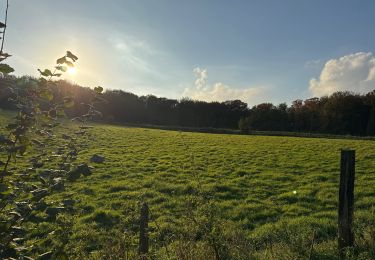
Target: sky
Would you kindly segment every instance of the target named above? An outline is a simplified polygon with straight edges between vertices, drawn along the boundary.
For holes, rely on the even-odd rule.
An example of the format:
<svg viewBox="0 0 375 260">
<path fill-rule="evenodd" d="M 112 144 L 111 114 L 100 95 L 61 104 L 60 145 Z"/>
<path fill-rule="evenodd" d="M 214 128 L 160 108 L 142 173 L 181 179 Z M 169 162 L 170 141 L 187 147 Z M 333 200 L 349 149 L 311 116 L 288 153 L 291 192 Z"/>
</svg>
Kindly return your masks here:
<svg viewBox="0 0 375 260">
<path fill-rule="evenodd" d="M 94 87 L 99 85 L 107 89 L 120 89 L 140 95 L 153 95 L 179 99 L 185 97 L 208 101 L 243 100 L 251 106 L 263 102 L 279 103 L 325 95 L 346 90 L 365 93 L 375 89 L 375 35 L 373 27 L 375 23 L 375 1 L 369 0 L 317 0 L 313 1 L 303 0 L 224 0 L 80 0 L 10 0 L 8 25 L 4 50 L 13 56 L 6 61 L 16 69 L 15 75 L 38 75 L 37 69 L 51 68 L 57 58 L 69 50 L 79 57 L 76 73 L 63 76 L 68 80 L 83 86 Z M 4 18 L 5 0 L 0 0 L 0 18 Z"/>
</svg>

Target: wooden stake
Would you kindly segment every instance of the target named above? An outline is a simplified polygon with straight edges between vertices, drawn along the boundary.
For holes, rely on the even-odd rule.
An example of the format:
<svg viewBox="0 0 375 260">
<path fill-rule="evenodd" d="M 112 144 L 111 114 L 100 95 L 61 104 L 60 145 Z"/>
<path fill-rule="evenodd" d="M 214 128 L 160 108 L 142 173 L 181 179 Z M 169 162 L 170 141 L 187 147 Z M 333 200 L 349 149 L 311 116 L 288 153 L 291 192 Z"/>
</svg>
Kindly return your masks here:
<svg viewBox="0 0 375 260">
<path fill-rule="evenodd" d="M 339 255 L 342 260 L 345 256 L 345 248 L 354 246 L 354 235 L 352 229 L 353 218 L 354 202 L 354 190 L 355 168 L 355 150 L 341 150 L 341 165 L 340 180 L 339 197 L 338 220 L 338 237 Z"/>
</svg>

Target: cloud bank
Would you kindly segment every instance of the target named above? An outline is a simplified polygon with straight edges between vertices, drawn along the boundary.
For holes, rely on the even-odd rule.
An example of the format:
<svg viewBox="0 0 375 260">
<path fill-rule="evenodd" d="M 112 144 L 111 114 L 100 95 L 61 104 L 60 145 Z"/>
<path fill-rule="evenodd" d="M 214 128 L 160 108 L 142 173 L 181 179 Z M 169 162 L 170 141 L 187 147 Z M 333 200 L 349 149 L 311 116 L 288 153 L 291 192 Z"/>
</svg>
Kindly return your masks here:
<svg viewBox="0 0 375 260">
<path fill-rule="evenodd" d="M 195 86 L 191 88 L 186 88 L 183 93 L 183 96 L 189 97 L 196 100 L 212 101 L 216 101 L 223 102 L 223 101 L 239 99 L 246 102 L 252 101 L 254 98 L 258 97 L 259 94 L 263 93 L 264 87 L 257 87 L 242 89 L 238 88 L 234 88 L 220 82 L 215 83 L 212 85 L 207 84 L 208 74 L 207 69 L 202 69 L 198 67 L 193 70 L 196 77 Z"/>
<path fill-rule="evenodd" d="M 318 79 L 312 78 L 309 83 L 309 89 L 312 95 L 317 96 L 329 95 L 337 91 L 351 91 L 359 93 L 366 93 L 375 89 L 375 57 L 371 52 L 365 53 L 364 51 L 352 54 L 346 55 L 337 59 L 332 59 L 325 63 L 325 64 Z"/>
</svg>

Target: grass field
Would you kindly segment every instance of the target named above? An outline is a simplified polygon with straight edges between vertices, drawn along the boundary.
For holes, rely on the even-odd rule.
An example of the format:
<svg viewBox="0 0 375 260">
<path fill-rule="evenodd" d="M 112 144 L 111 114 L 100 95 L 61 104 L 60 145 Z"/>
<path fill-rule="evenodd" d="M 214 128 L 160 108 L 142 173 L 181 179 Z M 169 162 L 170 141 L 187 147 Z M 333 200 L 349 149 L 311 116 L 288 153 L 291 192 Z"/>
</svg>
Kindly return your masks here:
<svg viewBox="0 0 375 260">
<path fill-rule="evenodd" d="M 368 259 L 375 257 L 375 141 L 261 136 L 248 136 L 194 133 L 102 125 L 95 125 L 82 143 L 82 149 L 79 153 L 79 162 L 88 162 L 93 153 L 103 155 L 107 159 L 101 164 L 92 164 L 95 168 L 91 176 L 83 177 L 69 185 L 63 192 L 55 194 L 48 198 L 49 203 L 58 203 L 64 199 L 72 199 L 76 202 L 73 208 L 62 213 L 55 222 L 43 221 L 43 216 L 35 216 L 34 230 L 30 236 L 30 243 L 35 242 L 41 248 L 63 249 L 71 258 L 131 259 L 137 251 L 138 216 L 141 202 L 147 202 L 150 208 L 150 235 L 151 257 L 159 259 L 214 259 L 217 254 L 223 259 L 321 259 L 337 259 L 337 242 L 336 235 L 340 148 L 356 149 L 355 223 L 356 247 L 351 253 L 353 258 Z M 5 114 L 0 119 L 2 126 L 9 116 Z M 60 131 L 74 131 L 74 124 Z M 21 158 L 16 167 L 25 167 Z"/>
</svg>

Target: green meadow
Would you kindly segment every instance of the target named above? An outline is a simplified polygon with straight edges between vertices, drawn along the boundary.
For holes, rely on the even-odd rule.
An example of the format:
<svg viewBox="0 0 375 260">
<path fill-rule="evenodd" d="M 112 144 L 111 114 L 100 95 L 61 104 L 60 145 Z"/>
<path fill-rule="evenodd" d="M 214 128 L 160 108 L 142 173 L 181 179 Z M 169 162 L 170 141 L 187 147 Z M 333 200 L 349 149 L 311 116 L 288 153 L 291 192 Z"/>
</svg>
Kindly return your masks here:
<svg viewBox="0 0 375 260">
<path fill-rule="evenodd" d="M 95 168 L 90 176 L 84 176 L 73 182 L 66 183 L 65 190 L 49 196 L 46 201 L 49 205 L 64 205 L 64 209 L 53 222 L 43 214 L 34 215 L 28 227 L 32 230 L 29 236 L 28 245 L 33 245 L 35 255 L 50 249 L 64 252 L 72 259 L 133 259 L 137 253 L 140 205 L 146 201 L 150 209 L 149 233 L 150 237 L 150 259 L 337 259 L 337 215 L 340 149 L 356 149 L 355 210 L 355 229 L 356 247 L 346 253 L 354 259 L 374 259 L 375 253 L 375 141 L 288 137 L 207 134 L 94 124 L 85 137 L 81 138 L 77 164 L 87 162 Z M 14 163 L 14 171 L 26 168 L 28 155 Z M 93 153 L 106 157 L 104 163 L 89 163 Z M 74 134 L 77 126 L 72 123 L 68 127 L 60 128 L 59 132 Z M 60 146 L 57 137 L 46 151 L 52 152 Z M 10 115 L 4 113 L 0 118 L 2 129 Z M 42 172 L 42 167 L 35 174 Z"/>
</svg>

